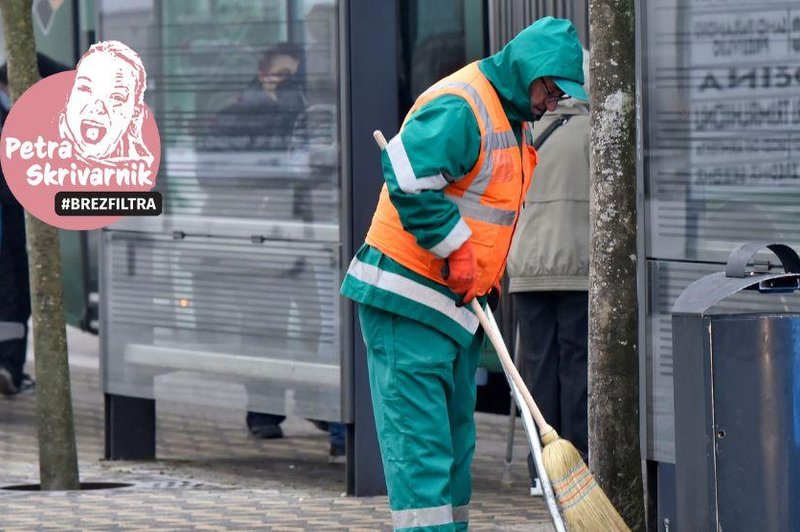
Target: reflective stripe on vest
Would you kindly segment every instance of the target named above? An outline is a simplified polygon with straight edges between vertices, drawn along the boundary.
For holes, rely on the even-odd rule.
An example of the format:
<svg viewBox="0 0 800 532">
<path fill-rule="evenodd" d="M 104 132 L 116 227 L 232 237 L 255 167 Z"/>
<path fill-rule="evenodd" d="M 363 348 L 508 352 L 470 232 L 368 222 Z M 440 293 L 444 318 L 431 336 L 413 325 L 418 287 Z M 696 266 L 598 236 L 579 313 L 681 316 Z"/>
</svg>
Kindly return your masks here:
<svg viewBox="0 0 800 532">
<path fill-rule="evenodd" d="M 437 92 L 449 89 L 462 90 L 466 92 L 471 96 L 478 115 L 479 120 L 484 126 L 481 147 L 483 151 L 489 154 L 495 149 L 517 148 L 517 142 L 512 129 L 500 132 L 495 132 L 489 111 L 477 90 L 467 83 L 457 83 L 444 81 L 438 83 L 428 90 L 424 92 L 421 98 L 428 97 Z M 493 160 L 492 156 L 487 156 L 470 187 L 469 192 L 479 196 L 483 194 L 490 181 L 493 169 L 492 164 Z M 408 115 L 421 105 L 416 104 Z M 453 180 L 458 181 L 466 176 L 462 176 Z"/>
<path fill-rule="evenodd" d="M 525 134 L 525 139 L 526 143 L 532 146 L 534 146 L 533 124 L 527 124 L 527 126 L 523 130 Z"/>
<path fill-rule="evenodd" d="M 463 197 L 447 196 L 458 205 L 461 216 L 496 225 L 507 226 L 513 226 L 516 216 L 516 211 L 500 209 L 487 206 L 480 203 L 480 197 L 476 197 L 466 194 Z"/>
<path fill-rule="evenodd" d="M 440 175 L 418 178 L 413 174 L 399 134 L 388 144 L 398 146 L 388 155 L 403 190 L 408 193 L 415 193 L 425 189 L 443 190 L 446 196 L 458 206 L 460 214 L 472 233 L 470 237 L 478 265 L 478 295 L 485 294 L 500 280 L 505 267 L 505 261 L 520 208 L 531 181 L 537 158 L 527 124 L 522 124 L 522 149 L 518 144 L 495 90 L 480 71 L 476 63 L 472 63 L 436 84 L 422 94 L 407 115 L 406 120 L 422 105 L 444 94 L 451 94 L 463 98 L 473 111 L 481 134 L 481 147 L 476 163 L 467 175 L 454 177 Z M 434 281 L 445 284 L 440 274 L 444 260 L 463 239 L 465 228 L 458 226 L 440 243 L 431 250 L 421 249 L 412 235 L 403 229 L 399 216 L 389 197 L 385 184 L 366 241 L 404 266 Z M 409 172 L 401 179 L 400 172 Z"/>
</svg>

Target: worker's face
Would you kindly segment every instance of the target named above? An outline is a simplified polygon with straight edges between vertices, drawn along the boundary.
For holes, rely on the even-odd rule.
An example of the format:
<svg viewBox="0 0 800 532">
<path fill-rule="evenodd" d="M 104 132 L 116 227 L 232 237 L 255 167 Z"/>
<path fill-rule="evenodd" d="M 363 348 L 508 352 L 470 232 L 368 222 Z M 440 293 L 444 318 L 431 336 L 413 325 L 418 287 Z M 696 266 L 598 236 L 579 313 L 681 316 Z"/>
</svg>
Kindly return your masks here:
<svg viewBox="0 0 800 532">
<path fill-rule="evenodd" d="M 550 78 L 545 77 L 535 79 L 531 84 L 529 90 L 531 114 L 534 120 L 538 120 L 548 111 L 553 112 L 558 108 L 559 101 L 567 97 Z"/>
</svg>

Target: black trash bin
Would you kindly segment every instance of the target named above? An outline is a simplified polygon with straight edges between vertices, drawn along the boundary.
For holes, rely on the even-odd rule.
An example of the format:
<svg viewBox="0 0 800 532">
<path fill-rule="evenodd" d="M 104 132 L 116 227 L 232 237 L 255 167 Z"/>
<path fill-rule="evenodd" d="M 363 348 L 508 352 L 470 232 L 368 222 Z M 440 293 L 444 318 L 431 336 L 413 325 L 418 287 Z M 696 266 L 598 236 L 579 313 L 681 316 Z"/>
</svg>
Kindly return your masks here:
<svg viewBox="0 0 800 532">
<path fill-rule="evenodd" d="M 757 242 L 742 245 L 730 254 L 726 271 L 707 276 L 693 283 L 680 295 L 673 309 L 673 339 L 677 514 L 674 529 L 679 531 L 716 530 L 800 531 L 800 314 L 785 312 L 785 297 L 795 297 L 800 285 L 800 256 L 787 245 Z M 782 262 L 784 273 L 747 271 L 750 260 L 763 248 L 769 248 Z M 719 304 L 745 290 L 760 292 L 757 312 Z"/>
</svg>

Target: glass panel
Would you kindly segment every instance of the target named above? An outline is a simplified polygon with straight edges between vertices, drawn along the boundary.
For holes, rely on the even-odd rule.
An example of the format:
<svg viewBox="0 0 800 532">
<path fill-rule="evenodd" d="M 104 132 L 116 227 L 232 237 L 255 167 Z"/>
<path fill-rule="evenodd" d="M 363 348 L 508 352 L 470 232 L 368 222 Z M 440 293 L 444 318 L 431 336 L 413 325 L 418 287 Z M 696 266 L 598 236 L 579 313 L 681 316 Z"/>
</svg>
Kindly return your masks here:
<svg viewBox="0 0 800 532">
<path fill-rule="evenodd" d="M 336 1 L 282 0 L 103 0 L 99 7 L 101 39 L 120 39 L 140 52 L 148 72 L 147 100 L 159 124 L 162 144 L 162 164 L 156 187 L 164 194 L 165 214 L 156 219 L 126 219 L 104 234 L 102 294 L 107 391 L 141 397 L 171 398 L 332 420 L 341 420 L 341 310 L 338 298 L 340 233 L 339 43 Z"/>
<path fill-rule="evenodd" d="M 800 244 L 800 210 L 796 209 L 800 196 L 800 100 L 796 95 L 800 82 L 800 9 L 795 2 L 773 0 L 754 5 L 743 1 L 701 0 L 667 0 L 648 3 L 642 34 L 644 42 L 645 130 L 645 182 L 649 235 L 647 253 L 652 257 L 714 261 L 724 260 L 731 249 L 744 240 L 765 239 Z"/>
<path fill-rule="evenodd" d="M 250 410 L 334 420 L 340 417 L 339 312 L 338 273 L 330 267 L 339 261 L 338 247 L 313 243 L 267 243 L 260 245 L 210 238 L 174 240 L 170 237 L 137 233 L 105 232 L 106 304 L 104 311 L 109 330 L 104 384 L 107 392 L 140 397 L 168 397 L 204 402 L 211 393 L 217 406 L 245 406 Z M 172 382 L 179 389 L 158 391 L 159 383 Z"/>
<path fill-rule="evenodd" d="M 746 240 L 767 240 L 800 245 L 800 110 L 800 9 L 794 1 L 768 0 L 757 5 L 740 0 L 663 0 L 645 2 L 641 21 L 644 164 L 643 168 L 646 224 L 645 253 L 649 259 L 645 355 L 647 386 L 645 393 L 648 457 L 674 463 L 671 314 L 672 303 L 687 285 L 707 272 L 718 271 L 732 249 Z"/>
<path fill-rule="evenodd" d="M 225 220 L 289 220 L 337 224 L 339 211 L 338 21 L 335 2 L 288 0 L 171 0 L 167 2 L 140 2 L 135 10 L 115 0 L 105 0 L 101 7 L 101 38 L 122 40 L 140 52 L 148 72 L 147 100 L 158 120 L 162 143 L 162 166 L 157 186 L 164 194 L 166 217 L 188 215 Z"/>
<path fill-rule="evenodd" d="M 246 2 L 217 2 L 206 4 L 190 1 L 165 1 L 163 31 L 165 72 L 163 134 L 168 151 L 166 212 L 221 217 L 316 221 L 336 223 L 338 214 L 339 153 L 335 7 L 331 4 L 317 4 L 307 11 L 303 32 L 295 35 L 289 14 L 308 3 L 262 0 Z"/>
<path fill-rule="evenodd" d="M 439 0 L 435 2 L 420 0 L 411 0 L 400 3 L 401 15 L 401 46 L 403 55 L 400 80 L 400 102 L 402 119 L 417 97 L 432 84 L 462 67 L 468 63 L 483 57 L 483 26 L 480 6 L 471 0 Z"/>
</svg>

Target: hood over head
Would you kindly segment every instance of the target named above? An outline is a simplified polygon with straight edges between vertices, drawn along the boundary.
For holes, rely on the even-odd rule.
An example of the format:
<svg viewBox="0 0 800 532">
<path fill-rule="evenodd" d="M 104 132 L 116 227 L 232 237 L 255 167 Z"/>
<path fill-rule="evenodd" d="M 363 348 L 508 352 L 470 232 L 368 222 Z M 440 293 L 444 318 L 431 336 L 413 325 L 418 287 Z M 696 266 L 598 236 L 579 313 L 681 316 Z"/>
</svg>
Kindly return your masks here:
<svg viewBox="0 0 800 532">
<path fill-rule="evenodd" d="M 580 114 L 588 114 L 590 106 L 588 101 L 584 101 L 574 98 L 569 98 L 559 103 L 558 108 L 553 112 L 547 112 L 544 116 L 551 115 Z M 588 96 L 591 94 L 590 64 L 590 52 L 584 48 L 583 51 L 583 57 L 584 83 L 583 87 Z"/>
<path fill-rule="evenodd" d="M 534 119 L 530 107 L 529 87 L 534 80 L 543 77 L 551 77 L 561 90 L 573 97 L 583 100 L 587 99 L 584 89 L 583 54 L 575 27 L 569 20 L 545 17 L 538 20 L 523 30 L 515 37 L 499 52 L 480 61 L 479 67 L 496 89 L 510 120 L 529 121 Z"/>
</svg>

